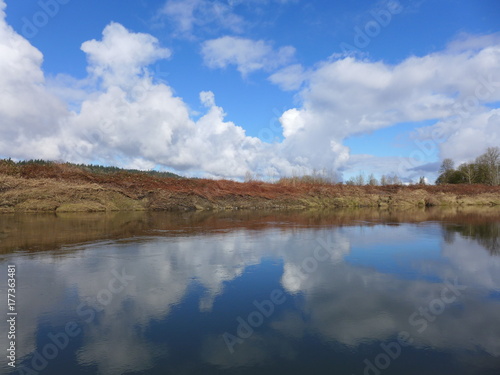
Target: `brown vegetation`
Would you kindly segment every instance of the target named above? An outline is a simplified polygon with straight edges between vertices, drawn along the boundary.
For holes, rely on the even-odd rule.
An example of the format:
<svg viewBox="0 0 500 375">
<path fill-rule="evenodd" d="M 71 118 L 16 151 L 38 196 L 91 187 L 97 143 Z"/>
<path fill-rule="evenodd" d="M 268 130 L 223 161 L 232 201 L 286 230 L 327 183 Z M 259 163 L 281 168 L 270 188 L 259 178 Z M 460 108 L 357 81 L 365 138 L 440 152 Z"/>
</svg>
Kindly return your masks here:
<svg viewBox="0 0 500 375">
<path fill-rule="evenodd" d="M 53 211 L 63 212 L 76 211 L 167 210 L 201 210 L 259 208 L 367 207 L 394 207 L 456 205 L 500 205 L 500 187 L 481 185 L 448 185 L 428 186 L 418 185 L 354 186 L 330 183 L 320 180 L 285 179 L 275 183 L 252 181 L 243 183 L 225 180 L 167 178 L 145 173 L 133 173 L 129 171 L 119 171 L 111 173 L 97 173 L 75 165 L 64 163 L 29 163 L 21 165 L 7 161 L 0 161 L 0 212 Z"/>
</svg>

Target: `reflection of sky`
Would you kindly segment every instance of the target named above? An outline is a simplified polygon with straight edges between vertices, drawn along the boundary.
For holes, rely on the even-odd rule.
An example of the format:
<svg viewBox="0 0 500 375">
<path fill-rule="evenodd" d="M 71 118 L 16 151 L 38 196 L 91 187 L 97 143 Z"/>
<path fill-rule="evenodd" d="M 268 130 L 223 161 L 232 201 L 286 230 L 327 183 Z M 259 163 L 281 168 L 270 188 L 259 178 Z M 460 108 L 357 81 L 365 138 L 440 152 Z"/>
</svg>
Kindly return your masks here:
<svg viewBox="0 0 500 375">
<path fill-rule="evenodd" d="M 498 370 L 500 326 L 500 257 L 493 257 L 475 241 L 456 236 L 453 243 L 444 242 L 439 224 L 417 225 L 404 224 L 397 226 L 374 226 L 285 230 L 269 229 L 259 231 L 237 230 L 200 236 L 140 239 L 81 246 L 77 252 L 38 253 L 29 257 L 13 255 L 8 262 L 18 264 L 18 305 L 23 321 L 19 328 L 18 358 L 28 361 L 35 350 L 41 350 L 47 342 L 47 334 L 61 332 L 68 321 L 75 321 L 83 331 L 47 368 L 45 373 L 87 373 L 118 374 L 130 372 L 164 373 L 159 369 L 171 369 L 173 373 L 214 373 L 239 366 L 262 366 L 279 372 L 288 367 L 288 373 L 299 373 L 309 369 L 321 372 L 336 363 L 336 368 L 346 373 L 362 372 L 363 359 L 380 353 L 379 342 L 391 340 L 402 330 L 409 331 L 414 339 L 414 346 L 407 350 L 406 362 L 423 360 L 429 355 L 450 365 L 452 352 L 470 369 L 476 365 L 479 357 L 484 365 Z M 237 317 L 245 318 L 256 309 L 252 301 L 268 299 L 273 289 L 281 289 L 286 295 L 286 301 L 242 344 L 238 344 L 233 355 L 229 353 L 221 335 L 225 332 L 236 333 Z M 444 286 L 439 280 L 456 279 L 468 289 L 420 334 L 408 321 L 410 315 L 439 296 Z M 77 312 L 77 306 L 84 301 L 86 308 L 99 308 L 95 296 L 109 285 L 113 270 L 123 270 L 135 277 L 124 290 L 113 295 L 111 302 L 87 324 Z M 293 279 L 293 273 L 300 269 L 305 259 L 314 255 L 319 238 L 332 244 L 331 259 L 317 262 L 317 268 L 300 279 Z M 402 373 L 406 370 L 394 365 L 391 371 Z M 0 329 L 5 333 L 6 323 L 0 320 Z M 426 364 L 418 368 L 433 370 Z"/>
<path fill-rule="evenodd" d="M 421 225 L 417 228 L 410 224 L 401 224 L 396 226 L 390 226 L 390 231 L 386 226 L 360 227 L 354 227 L 342 228 L 342 232 L 351 239 L 351 249 L 349 254 L 344 258 L 345 262 L 357 266 L 371 267 L 384 274 L 392 274 L 399 278 L 424 278 L 430 281 L 435 281 L 439 279 L 434 275 L 426 274 L 416 267 L 422 262 L 439 261 L 441 257 L 441 240 L 439 227 Z"/>
</svg>

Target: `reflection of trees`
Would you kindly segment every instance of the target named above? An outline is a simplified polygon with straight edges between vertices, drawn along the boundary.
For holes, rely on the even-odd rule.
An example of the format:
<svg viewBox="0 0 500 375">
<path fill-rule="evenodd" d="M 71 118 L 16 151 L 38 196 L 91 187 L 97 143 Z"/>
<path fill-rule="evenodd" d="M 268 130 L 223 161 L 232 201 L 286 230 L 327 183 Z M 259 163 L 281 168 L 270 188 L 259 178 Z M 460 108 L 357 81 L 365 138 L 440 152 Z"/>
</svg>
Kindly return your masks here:
<svg viewBox="0 0 500 375">
<path fill-rule="evenodd" d="M 446 229 L 443 234 L 444 241 L 449 244 L 452 244 L 455 240 L 456 235 L 456 231 L 452 230 L 451 226 L 445 226 L 445 230 Z"/>
<path fill-rule="evenodd" d="M 471 238 L 475 240 L 489 251 L 491 255 L 500 255 L 500 223 L 496 222 L 492 222 L 488 223 L 453 225 L 446 225 L 444 236 L 445 241 L 451 243 L 456 232 L 466 238 Z"/>
</svg>

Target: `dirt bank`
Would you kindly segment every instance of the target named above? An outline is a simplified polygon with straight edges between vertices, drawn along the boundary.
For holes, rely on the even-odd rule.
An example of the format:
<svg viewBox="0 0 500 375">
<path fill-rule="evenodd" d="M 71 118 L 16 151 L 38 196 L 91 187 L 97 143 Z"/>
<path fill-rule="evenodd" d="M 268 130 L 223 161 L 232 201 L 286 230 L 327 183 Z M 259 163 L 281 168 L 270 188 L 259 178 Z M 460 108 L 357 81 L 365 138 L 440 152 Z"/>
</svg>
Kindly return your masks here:
<svg viewBox="0 0 500 375">
<path fill-rule="evenodd" d="M 30 165 L 25 168 L 9 169 L 0 165 L 0 212 L 69 212 L 167 210 L 213 210 L 236 209 L 291 209 L 333 207 L 391 207 L 500 205 L 500 187 L 477 185 L 401 186 L 397 185 L 385 186 L 354 186 L 296 182 L 278 183 L 250 182 L 242 183 L 222 180 L 162 178 L 149 175 L 120 172 L 109 174 L 92 173 L 81 168 L 64 164 L 53 164 L 49 165 Z"/>
</svg>

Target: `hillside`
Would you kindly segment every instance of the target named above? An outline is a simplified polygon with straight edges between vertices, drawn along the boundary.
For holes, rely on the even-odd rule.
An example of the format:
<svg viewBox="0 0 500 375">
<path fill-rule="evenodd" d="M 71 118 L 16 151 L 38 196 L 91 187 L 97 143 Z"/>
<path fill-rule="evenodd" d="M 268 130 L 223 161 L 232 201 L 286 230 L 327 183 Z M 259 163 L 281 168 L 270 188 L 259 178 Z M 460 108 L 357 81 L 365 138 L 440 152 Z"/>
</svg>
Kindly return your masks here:
<svg viewBox="0 0 500 375">
<path fill-rule="evenodd" d="M 278 183 L 252 182 L 243 183 L 225 180 L 193 179 L 157 172 L 145 172 L 104 167 L 81 166 L 67 163 L 41 162 L 42 161 L 18 163 L 4 160 L 0 162 L 0 212 L 49 212 L 145 210 L 206 210 L 239 209 L 311 208 L 330 207 L 408 207 L 415 206 L 500 205 L 500 187 L 481 185 L 450 185 L 426 186 L 422 185 L 352 186 L 315 181 L 303 181 L 299 179 L 286 179 Z"/>
</svg>

